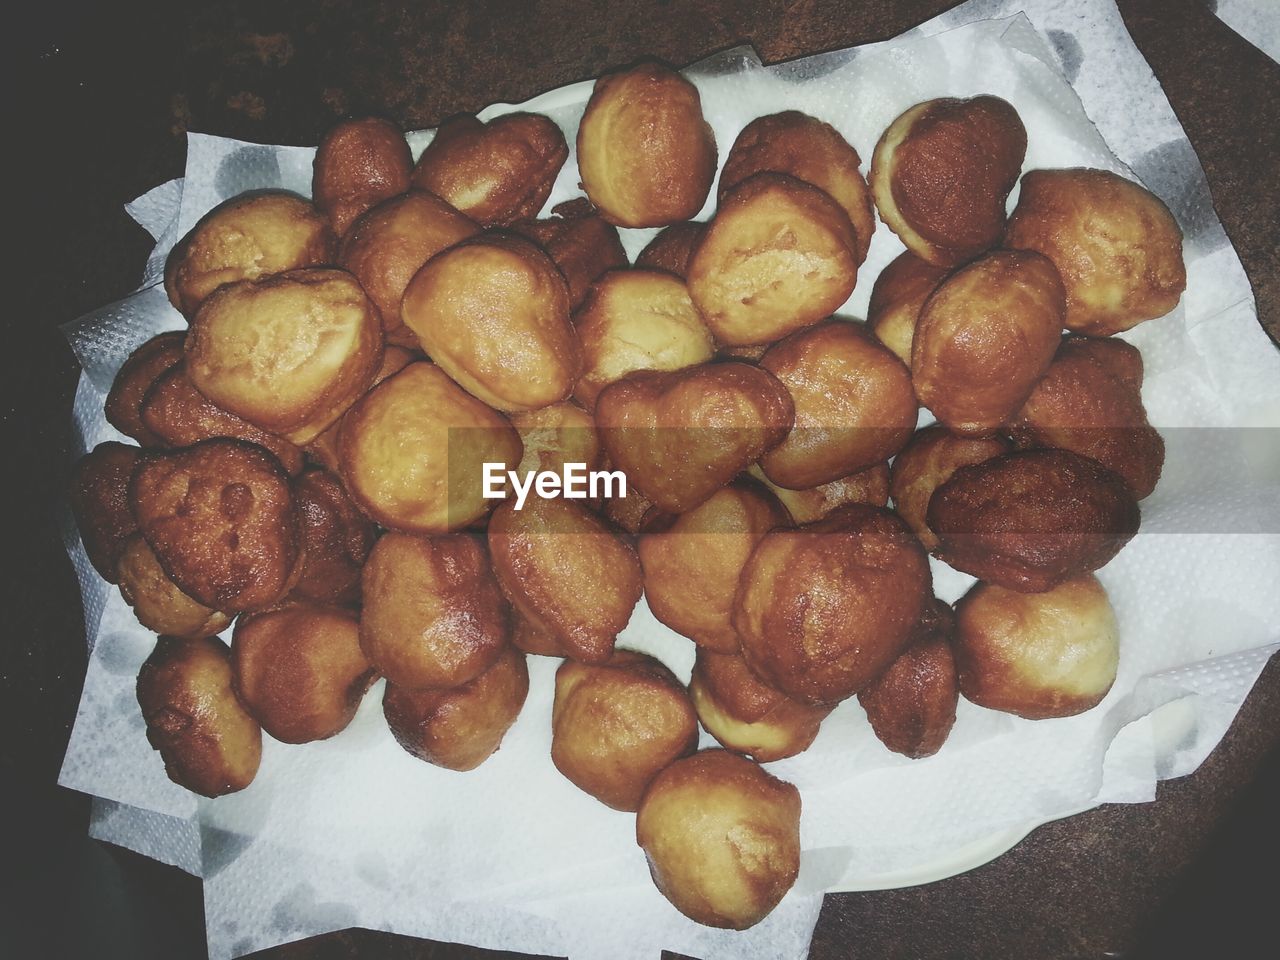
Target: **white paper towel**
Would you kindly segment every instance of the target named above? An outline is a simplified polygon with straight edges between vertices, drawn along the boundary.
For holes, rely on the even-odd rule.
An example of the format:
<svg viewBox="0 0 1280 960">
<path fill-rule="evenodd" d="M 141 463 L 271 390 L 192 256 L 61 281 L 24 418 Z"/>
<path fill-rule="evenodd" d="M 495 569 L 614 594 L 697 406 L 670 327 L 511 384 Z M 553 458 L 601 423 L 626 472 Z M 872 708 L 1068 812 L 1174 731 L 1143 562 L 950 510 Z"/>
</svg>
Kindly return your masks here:
<svg viewBox="0 0 1280 960">
<path fill-rule="evenodd" d="M 732 51 L 691 68 L 723 157 L 740 128 L 757 115 L 796 108 L 833 123 L 867 160 L 880 133 L 905 107 L 929 97 L 995 93 L 1016 105 L 1029 131 L 1027 167 L 1086 165 L 1136 173 L 1169 203 L 1187 235 L 1188 292 L 1176 311 L 1125 336 L 1142 348 L 1148 371 L 1143 398 L 1169 446 L 1164 480 L 1144 506 L 1143 532 L 1100 574 L 1117 610 L 1123 636 L 1120 675 L 1108 699 L 1082 717 L 1032 723 L 961 702 L 954 732 L 939 756 L 912 762 L 881 747 L 856 701 L 844 704 L 828 719 L 810 752 L 769 766 L 803 790 L 803 865 L 798 886 L 766 921 L 743 933 L 704 928 L 680 916 L 653 888 L 634 838 L 634 817 L 606 809 L 561 778 L 548 759 L 553 661 L 532 657 L 530 700 L 498 753 L 473 773 L 459 774 L 422 764 L 396 747 L 380 715 L 381 684 L 370 692 L 351 727 L 332 740 L 298 747 L 267 741 L 259 778 L 244 792 L 210 802 L 172 785 L 145 739 L 133 681 L 153 642 L 116 594 L 91 571 L 72 527 L 66 536 L 82 585 L 92 657 L 60 783 L 98 796 L 91 833 L 204 876 L 210 957 L 223 958 L 334 929 L 356 926 L 559 956 L 656 958 L 663 947 L 703 958 L 803 957 L 826 889 L 872 887 L 962 870 L 985 842 L 1100 803 L 1152 800 L 1157 780 L 1191 772 L 1219 741 L 1280 635 L 1280 457 L 1272 431 L 1233 428 L 1280 426 L 1280 360 L 1258 325 L 1248 285 L 1211 205 L 1199 162 L 1109 0 L 1057 5 L 1045 0 L 973 0 L 895 41 L 763 68 L 749 51 Z M 248 144 L 192 134 L 185 179 L 164 184 L 128 206 L 130 213 L 158 239 L 141 292 L 69 325 L 68 336 L 85 368 L 74 411 L 84 449 L 116 435 L 100 416 L 104 391 L 129 350 L 156 332 L 184 325 L 157 285 L 168 250 L 209 207 L 245 189 L 273 186 L 308 193 L 312 150 Z M 654 653 L 687 680 L 693 646 L 656 623 L 642 602 L 619 643 Z M 591 85 L 577 83 L 523 106 L 549 115 L 572 137 Z M 903 248 L 882 225 L 845 314 L 863 316 L 874 275 Z M 939 596 L 955 600 L 973 580 L 935 563 Z M 577 170 L 571 155 L 547 206 L 577 194 Z M 625 247 L 633 257 L 654 231 L 623 231 Z M 416 154 L 431 134 L 410 135 Z M 496 104 L 485 117 L 515 109 Z"/>
</svg>

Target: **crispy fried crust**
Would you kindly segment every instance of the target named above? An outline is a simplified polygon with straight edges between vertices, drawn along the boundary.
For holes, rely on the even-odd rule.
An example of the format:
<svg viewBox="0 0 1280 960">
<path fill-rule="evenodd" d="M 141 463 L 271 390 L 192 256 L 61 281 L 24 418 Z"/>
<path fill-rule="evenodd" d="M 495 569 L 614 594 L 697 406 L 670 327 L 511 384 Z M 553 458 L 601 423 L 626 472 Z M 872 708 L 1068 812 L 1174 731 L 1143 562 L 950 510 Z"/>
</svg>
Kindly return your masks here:
<svg viewBox="0 0 1280 960">
<path fill-rule="evenodd" d="M 450 689 L 409 690 L 388 682 L 383 699 L 384 716 L 395 739 L 407 752 L 429 763 L 459 771 L 472 770 L 498 750 L 504 736 L 516 719 L 527 696 L 529 681 L 525 654 L 506 646 L 492 666 L 471 681 Z"/>
<path fill-rule="evenodd" d="M 242 790 L 254 780 L 261 758 L 261 728 L 245 710 L 233 692 L 229 649 L 218 637 L 182 639 L 162 636 L 139 672 L 136 695 L 146 724 L 148 741 L 160 754 L 170 779 L 188 789 L 210 798 Z"/>
<path fill-rule="evenodd" d="M 1027 594 L 980 582 L 957 605 L 956 659 L 961 693 L 974 703 L 1031 719 L 1071 716 L 1092 708 L 1104 698 L 1115 680 L 1119 656 L 1118 626 L 1106 592 L 1094 576 L 1087 574 L 1063 582 L 1046 593 Z"/>
<path fill-rule="evenodd" d="M 772 482 L 791 489 L 805 489 L 831 482 L 891 458 L 909 440 L 917 419 L 918 408 L 907 367 L 859 325 L 841 320 L 832 320 L 798 332 L 771 347 L 760 360 L 760 366 L 776 376 L 788 390 L 795 408 L 795 424 L 783 442 L 763 455 L 759 465 Z"/>
<path fill-rule="evenodd" d="M 773 530 L 758 543 L 741 576 L 733 619 L 747 665 L 769 685 L 792 698 L 808 704 L 831 704 L 857 693 L 884 670 L 906 647 L 931 588 L 927 555 L 902 521 L 889 510 L 855 503 L 836 510 L 823 520 L 791 530 Z"/>
<path fill-rule="evenodd" d="M 574 212 L 569 215 L 537 220 L 523 220 L 510 224 L 512 229 L 538 244 L 553 261 L 565 279 L 568 288 L 571 307 L 575 309 L 581 304 L 592 284 L 608 270 L 627 266 L 628 262 L 617 229 L 599 216 L 592 207 L 585 212 Z"/>
<path fill-rule="evenodd" d="M 665 271 L 686 280 L 694 252 L 706 229 L 706 222 L 687 221 L 673 224 L 660 231 L 639 254 L 635 265 L 638 267 Z"/>
<path fill-rule="evenodd" d="M 363 604 L 360 627 L 361 645 L 371 664 L 391 682 L 408 689 L 453 687 L 472 680 L 491 666 L 507 645 L 510 624 L 507 604 L 495 579 L 483 541 L 473 534 L 454 534 L 429 537 L 392 532 L 380 537 L 363 569 Z"/>
<path fill-rule="evenodd" d="M 1027 147 L 1026 131 L 1013 107 L 1005 101 L 988 95 L 967 99 L 937 99 L 918 104 L 900 115 L 882 136 L 873 155 L 869 183 L 881 217 L 915 255 L 938 266 L 956 266 L 998 244 L 1005 227 L 1005 202 L 1018 178 Z"/>
<path fill-rule="evenodd" d="M 317 207 L 327 215 L 337 236 L 342 237 L 358 217 L 380 202 L 406 192 L 410 186 L 410 174 L 413 163 L 409 146 L 400 127 L 379 117 L 340 121 L 328 130 L 318 146 L 313 163 L 312 196 Z"/>
<path fill-rule="evenodd" d="M 338 473 L 340 469 L 339 446 L 338 442 L 342 423 L 345 418 L 345 414 L 307 445 L 306 452 L 312 459 L 334 473 Z M 417 346 L 415 337 L 415 345 L 412 349 L 388 344 L 384 350 L 382 362 L 374 376 L 370 389 L 396 373 L 411 363 L 423 360 L 424 356 Z"/>
<path fill-rule="evenodd" d="M 183 345 L 186 335 L 185 331 L 172 331 L 155 336 L 138 347 L 128 358 L 117 373 L 105 402 L 105 417 L 114 427 L 146 447 L 162 445 L 163 440 L 143 424 L 141 411 L 143 400 L 148 390 L 161 375 L 183 359 Z"/>
<path fill-rule="evenodd" d="M 1010 218 L 1004 242 L 1008 247 L 1038 251 L 1054 262 L 1062 276 L 1067 297 L 1066 327 L 1091 336 L 1105 336 L 1126 330 L 1146 320 L 1165 315 L 1176 306 L 1187 283 L 1180 228 L 1163 202 L 1141 186 L 1107 171 L 1086 169 L 1032 170 L 1023 177 L 1018 204 Z"/>
<path fill-rule="evenodd" d="M 883 507 L 888 504 L 890 472 L 888 463 L 880 463 L 866 469 L 815 487 L 797 490 L 781 487 L 771 482 L 758 465 L 752 465 L 747 473 L 759 480 L 777 497 L 795 524 L 806 524 L 822 518 L 846 503 L 863 503 Z"/>
<path fill-rule="evenodd" d="M 440 197 L 483 226 L 507 225 L 516 220 L 536 216 L 545 202 L 568 155 L 566 140 L 554 122 L 542 115 L 513 112 L 483 124 L 474 115 L 458 115 L 444 122 L 422 153 L 413 172 L 413 186 Z"/>
<path fill-rule="evenodd" d="M 583 188 L 606 220 L 623 227 L 664 226 L 694 217 L 704 204 L 716 172 L 717 150 L 711 127 L 704 121 L 698 89 L 677 73 L 656 61 L 643 61 L 633 67 L 599 77 L 577 131 L 577 157 Z"/>
<path fill-rule="evenodd" d="M 312 468 L 294 480 L 294 490 L 301 527 L 303 561 L 300 575 L 291 597 L 304 600 L 347 606 L 359 604 L 361 596 L 361 571 L 377 537 L 376 526 L 358 510 L 335 475 L 321 468 Z"/>
<path fill-rule="evenodd" d="M 701 924 L 732 929 L 746 929 L 766 917 L 794 884 L 799 871 L 801 798 L 797 788 L 766 773 L 757 763 L 722 750 L 706 750 L 672 764 L 653 780 L 643 799 L 636 821 L 637 842 L 644 850 L 655 885 L 682 913 Z"/>
<path fill-rule="evenodd" d="M 236 439 L 214 438 L 180 450 L 147 452 L 140 461 L 129 484 L 129 501 L 141 531 L 168 576 L 185 593 L 206 607 L 231 613 L 265 607 L 282 597 L 291 587 L 300 569 L 300 533 L 296 507 L 287 476 L 277 459 L 261 447 Z"/>
<path fill-rule="evenodd" d="M 1098 569 L 1111 560 L 1137 531 L 1141 517 L 1136 499 L 1123 478 L 1096 462 L 1068 451 L 1043 449 L 1010 453 L 957 469 L 932 495 L 925 519 L 940 541 L 936 555 L 958 569 L 991 583 L 1022 592 L 1044 592 L 1072 577 Z"/>
<path fill-rule="evenodd" d="M 603 451 L 593 417 L 589 413 L 570 401 L 563 401 L 540 409 L 513 414 L 510 419 L 523 444 L 523 455 L 516 472 L 522 476 L 530 472 L 545 471 L 561 473 L 567 463 L 583 464 L 587 470 L 594 470 L 601 465 Z"/>
<path fill-rule="evenodd" d="M 700 504 L 783 439 L 794 421 L 794 408 L 787 390 L 771 373 L 745 363 L 724 361 L 673 372 L 637 371 L 608 386 L 599 396 L 595 417 L 610 462 L 627 474 L 628 482 L 665 512 L 681 513 Z"/>
<path fill-rule="evenodd" d="M 590 665 L 567 660 L 557 670 L 552 722 L 552 760 L 559 771 L 578 787 L 615 810 L 637 811 L 646 787 L 664 767 L 697 748 L 698 721 L 686 691 L 669 669 L 651 657 L 620 649 L 605 663 Z"/>
<path fill-rule="evenodd" d="M 100 444 L 78 461 L 73 469 L 69 492 L 71 506 L 88 559 L 101 576 L 110 583 L 118 583 L 117 564 L 128 540 L 138 529 L 128 497 L 129 482 L 142 454 L 139 448 L 111 441 Z"/>
<path fill-rule="evenodd" d="M 867 317 L 868 326 L 877 338 L 906 364 L 910 367 L 915 329 L 921 309 L 928 298 L 949 273 L 948 269 L 935 266 L 917 257 L 909 251 L 905 251 L 884 268 L 877 277 L 872 290 Z"/>
<path fill-rule="evenodd" d="M 182 592 L 164 571 L 154 553 L 140 534 L 134 534 L 126 543 L 117 565 L 121 595 L 144 627 L 157 633 L 178 637 L 203 637 L 216 635 L 228 627 L 232 619 L 227 615 L 204 606 Z"/>
</svg>

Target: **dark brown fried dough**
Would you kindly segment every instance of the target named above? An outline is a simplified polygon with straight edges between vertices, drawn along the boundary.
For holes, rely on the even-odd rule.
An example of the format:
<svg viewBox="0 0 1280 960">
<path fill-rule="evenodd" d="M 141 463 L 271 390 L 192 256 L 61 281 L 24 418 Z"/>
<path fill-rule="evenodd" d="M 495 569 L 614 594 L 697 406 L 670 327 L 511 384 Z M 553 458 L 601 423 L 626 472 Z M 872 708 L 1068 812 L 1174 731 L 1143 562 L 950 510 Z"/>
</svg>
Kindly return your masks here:
<svg viewBox="0 0 1280 960">
<path fill-rule="evenodd" d="M 881 271 L 873 285 L 867 316 L 868 326 L 877 338 L 906 364 L 910 367 L 915 329 L 921 309 L 928 298 L 948 274 L 948 269 L 935 266 L 917 257 L 909 251 L 905 251 Z"/>
<path fill-rule="evenodd" d="M 638 256 L 635 266 L 665 271 L 683 279 L 687 278 L 693 255 L 706 229 L 706 222 L 687 221 L 670 225 L 657 234 Z"/>
<path fill-rule="evenodd" d="M 546 252 L 564 277 L 568 288 L 571 307 L 575 309 L 581 304 L 592 284 L 607 271 L 628 266 L 628 261 L 616 227 L 604 220 L 588 205 L 587 212 L 545 219 L 516 221 L 509 228 L 534 241 Z"/>
<path fill-rule="evenodd" d="M 338 478 L 326 470 L 315 468 L 305 472 L 293 482 L 302 535 L 302 570 L 291 596 L 311 601 L 347 606 L 360 603 L 361 594 L 361 572 L 377 536 L 376 526 L 355 507 Z"/>
<path fill-rule="evenodd" d="M 142 454 L 140 448 L 107 440 L 79 460 L 73 469 L 69 492 L 70 503 L 87 556 L 97 572 L 110 583 L 118 583 L 117 564 L 128 540 L 138 529 L 128 498 L 129 482 Z"/>
<path fill-rule="evenodd" d="M 157 633 L 177 637 L 203 637 L 216 635 L 230 625 L 232 617 L 202 605 L 182 592 L 164 571 L 154 553 L 140 534 L 134 534 L 126 543 L 117 565 L 121 595 L 144 627 Z"/>
<path fill-rule="evenodd" d="M 146 447 L 161 445 L 163 441 L 143 425 L 141 409 L 146 392 L 161 375 L 183 359 L 183 346 L 186 335 L 185 331 L 173 331 L 155 336 L 138 347 L 123 364 L 116 376 L 105 402 L 105 417 L 114 427 Z"/>
<path fill-rule="evenodd" d="M 358 217 L 378 203 L 408 191 L 413 161 L 409 146 L 401 129 L 389 121 L 377 118 L 343 120 L 329 129 L 317 148 L 313 164 L 312 196 L 317 207 L 327 215 L 337 236 L 342 237 Z"/>
</svg>

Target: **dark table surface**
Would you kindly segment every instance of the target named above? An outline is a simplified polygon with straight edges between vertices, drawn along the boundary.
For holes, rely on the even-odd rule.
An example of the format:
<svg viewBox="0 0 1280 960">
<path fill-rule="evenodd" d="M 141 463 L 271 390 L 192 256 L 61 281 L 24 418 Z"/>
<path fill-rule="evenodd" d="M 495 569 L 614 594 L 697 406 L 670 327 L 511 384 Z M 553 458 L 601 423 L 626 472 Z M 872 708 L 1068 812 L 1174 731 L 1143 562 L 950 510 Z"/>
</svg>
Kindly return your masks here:
<svg viewBox="0 0 1280 960">
<path fill-rule="evenodd" d="M 0 782 L 8 811 L 0 869 L 4 877 L 0 953 L 17 957 L 203 957 L 200 883 L 181 872 L 86 838 L 88 800 L 55 784 L 83 680 L 85 654 L 77 585 L 54 528 L 67 466 L 69 409 L 78 367 L 54 327 L 135 287 L 152 240 L 122 213 L 123 202 L 182 172 L 187 129 L 265 142 L 311 144 L 338 115 L 374 112 L 418 128 L 497 100 L 513 102 L 651 53 L 680 65 L 746 41 L 770 62 L 890 37 L 951 5 L 937 0 L 766 0 L 741 4 L 711 0 L 544 0 L 521 3 L 452 3 L 428 0 L 405 6 L 344 0 L 291 4 L 211 0 L 190 11 L 172 3 L 90 4 L 51 0 L 22 7 L 22 24 L 5 31 L 10 77 L 7 153 L 18 162 L 6 203 L 19 299 L 5 310 L 5 508 L 9 535 L 3 602 L 9 617 L 0 647 Z M 1102 808 L 1040 828 L 1007 855 L 970 873 L 919 888 L 828 897 L 813 941 L 813 958 L 1068 958 L 1273 955 L 1258 942 L 1275 921 L 1276 812 L 1280 806 L 1280 663 L 1270 664 L 1223 742 L 1193 776 L 1162 784 L 1156 803 Z M 1216 206 L 1254 287 L 1260 315 L 1274 337 L 1280 326 L 1280 68 L 1213 17 L 1205 0 L 1120 0 L 1125 21 L 1160 81 L 1205 166 Z M 471 958 L 498 953 L 352 930 L 265 952 L 271 958 Z"/>
</svg>

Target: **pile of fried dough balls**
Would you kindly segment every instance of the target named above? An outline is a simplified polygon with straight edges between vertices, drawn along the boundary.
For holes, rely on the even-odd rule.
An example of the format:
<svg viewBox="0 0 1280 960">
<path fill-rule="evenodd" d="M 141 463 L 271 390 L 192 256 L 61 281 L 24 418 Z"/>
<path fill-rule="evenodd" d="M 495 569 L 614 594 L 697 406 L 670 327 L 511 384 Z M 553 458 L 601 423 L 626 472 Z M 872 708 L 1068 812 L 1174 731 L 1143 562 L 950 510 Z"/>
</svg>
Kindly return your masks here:
<svg viewBox="0 0 1280 960">
<path fill-rule="evenodd" d="M 921 102 L 898 117 L 875 146 L 866 180 L 859 154 L 829 123 L 794 111 L 757 118 L 742 130 L 722 165 L 714 217 L 694 223 L 717 177 L 717 147 L 694 86 L 664 65 L 647 61 L 598 80 L 576 136 L 584 196 L 538 216 L 570 151 L 557 125 L 535 114 L 448 120 L 415 164 L 400 128 L 379 119 L 346 120 L 329 132 L 315 154 L 313 200 L 272 190 L 241 195 L 210 211 L 172 252 L 164 283 L 189 328 L 144 342 L 123 365 L 106 402 L 107 419 L 139 445 L 104 442 L 77 464 L 72 495 L 89 558 L 160 638 L 136 685 L 149 736 L 174 781 L 209 797 L 246 788 L 258 769 L 263 733 L 292 744 L 331 737 L 345 728 L 376 677 L 386 678 L 383 712 L 395 740 L 414 757 L 454 770 L 474 769 L 497 749 L 528 694 L 527 655 L 558 657 L 550 760 L 566 779 L 614 809 L 631 812 L 658 889 L 693 920 L 744 929 L 770 913 L 798 876 L 800 794 L 759 765 L 805 751 L 836 704 L 858 696 L 877 738 L 909 758 L 931 755 L 947 740 L 959 697 L 1031 719 L 1069 716 L 1098 704 L 1117 675 L 1117 621 L 1095 572 L 1131 538 L 1162 468 L 1163 444 L 1142 407 L 1140 353 L 1111 335 L 1172 310 L 1186 284 L 1179 228 L 1163 203 L 1138 184 L 1099 169 L 1027 171 L 1012 215 L 1005 208 L 1025 161 L 1026 131 L 1013 107 L 993 96 Z M 626 473 L 626 499 L 484 499 L 481 464 L 554 471 L 569 461 Z M 655 658 L 614 647 L 643 592 L 655 617 L 698 646 L 688 687 Z M 832 316 L 852 293 L 878 216 L 907 247 L 875 280 L 867 322 Z M 933 596 L 929 554 L 980 581 L 953 608 Z M 616 228 L 664 228 L 631 265 Z M 696 753 L 700 725 L 724 747 Z M 214 636 L 234 623 L 230 648 Z M 924 406 L 937 422 L 916 430 Z"/>
</svg>

